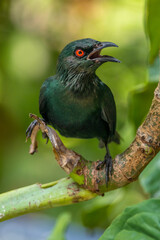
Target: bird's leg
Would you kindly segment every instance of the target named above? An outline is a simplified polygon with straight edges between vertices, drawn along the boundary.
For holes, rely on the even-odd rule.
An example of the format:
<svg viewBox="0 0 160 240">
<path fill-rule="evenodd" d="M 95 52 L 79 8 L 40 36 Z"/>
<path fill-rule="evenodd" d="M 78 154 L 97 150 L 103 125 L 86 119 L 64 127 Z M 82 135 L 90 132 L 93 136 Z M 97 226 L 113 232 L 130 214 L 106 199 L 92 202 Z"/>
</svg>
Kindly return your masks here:
<svg viewBox="0 0 160 240">
<path fill-rule="evenodd" d="M 109 151 L 107 144 L 105 144 L 106 150 L 106 154 L 104 158 L 104 161 L 100 162 L 97 167 L 97 170 L 99 170 L 103 168 L 105 165 L 106 171 L 106 184 L 108 183 L 109 179 L 109 174 L 112 175 L 113 167 L 112 162 L 112 158 Z"/>
<path fill-rule="evenodd" d="M 34 122 L 33 120 L 29 126 L 26 131 L 26 135 L 27 139 L 31 137 L 32 132 L 36 125 L 39 124 L 37 120 L 34 120 Z M 45 140 L 46 138 L 46 142 L 47 144 L 49 139 L 46 133 L 44 132 L 43 131 L 42 136 Z M 44 122 L 46 121 L 43 119 L 39 119 L 42 120 Z"/>
<path fill-rule="evenodd" d="M 106 147 L 106 154 L 104 160 L 106 163 L 106 185 L 108 183 L 109 179 L 109 175 L 112 175 L 113 169 L 112 158 L 109 151 L 107 144 Z"/>
</svg>

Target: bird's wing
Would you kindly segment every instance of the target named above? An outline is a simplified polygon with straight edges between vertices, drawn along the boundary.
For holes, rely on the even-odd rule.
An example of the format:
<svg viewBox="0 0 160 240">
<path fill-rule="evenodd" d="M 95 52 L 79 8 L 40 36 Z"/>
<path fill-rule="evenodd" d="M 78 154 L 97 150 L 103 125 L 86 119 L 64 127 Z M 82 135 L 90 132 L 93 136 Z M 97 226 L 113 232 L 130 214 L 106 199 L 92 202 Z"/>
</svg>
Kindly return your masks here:
<svg viewBox="0 0 160 240">
<path fill-rule="evenodd" d="M 48 120 L 47 117 L 47 100 L 49 85 L 52 80 L 53 82 L 53 77 L 49 77 L 49 78 L 45 80 L 41 87 L 40 91 L 39 100 L 39 111 L 42 116 L 46 121 Z"/>
<path fill-rule="evenodd" d="M 39 111 L 42 116 L 45 117 L 43 116 L 44 114 L 44 113 L 46 106 L 45 94 L 46 88 L 45 84 L 43 84 L 40 90 L 39 103 Z"/>
<path fill-rule="evenodd" d="M 110 136 L 114 136 L 115 132 L 116 124 L 116 107 L 113 95 L 109 87 L 105 85 L 103 87 L 102 101 L 101 106 L 101 113 L 102 119 L 108 123 L 109 128 L 110 132 Z"/>
</svg>

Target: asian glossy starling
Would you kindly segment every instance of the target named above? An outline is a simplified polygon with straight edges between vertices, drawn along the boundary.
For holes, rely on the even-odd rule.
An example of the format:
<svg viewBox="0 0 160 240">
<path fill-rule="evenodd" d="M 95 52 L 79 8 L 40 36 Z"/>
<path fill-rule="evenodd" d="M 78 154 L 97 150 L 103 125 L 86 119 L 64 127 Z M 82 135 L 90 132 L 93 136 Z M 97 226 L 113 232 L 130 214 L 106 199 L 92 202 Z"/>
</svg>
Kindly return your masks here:
<svg viewBox="0 0 160 240">
<path fill-rule="evenodd" d="M 58 59 L 56 75 L 52 76 L 45 80 L 40 90 L 39 105 L 39 111 L 46 123 L 51 125 L 61 133 L 64 137 L 83 138 L 98 138 L 102 144 L 106 147 L 106 154 L 104 160 L 98 167 L 99 168 L 106 166 L 106 181 L 109 181 L 109 175 L 112 171 L 112 160 L 108 148 L 108 144 L 112 141 L 119 143 L 119 136 L 116 130 L 116 108 L 114 98 L 110 88 L 99 79 L 95 72 L 97 68 L 106 62 L 121 62 L 117 59 L 107 55 L 100 55 L 102 49 L 108 47 L 117 47 L 116 44 L 109 42 L 102 42 L 87 38 L 69 43 L 61 52 Z"/>
</svg>

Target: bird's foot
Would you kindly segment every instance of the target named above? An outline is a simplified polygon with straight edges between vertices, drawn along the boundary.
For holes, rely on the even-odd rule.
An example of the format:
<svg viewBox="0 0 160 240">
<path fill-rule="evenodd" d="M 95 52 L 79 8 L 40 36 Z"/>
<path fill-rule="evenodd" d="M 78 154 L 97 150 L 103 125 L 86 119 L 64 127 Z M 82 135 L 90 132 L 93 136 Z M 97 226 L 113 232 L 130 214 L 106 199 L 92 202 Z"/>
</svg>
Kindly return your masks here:
<svg viewBox="0 0 160 240">
<path fill-rule="evenodd" d="M 42 136 L 45 140 L 46 138 L 46 145 L 48 143 L 49 139 L 48 135 L 44 132 L 43 131 Z"/>
<path fill-rule="evenodd" d="M 34 128 L 39 124 L 38 120 L 34 119 L 36 120 L 32 121 L 28 128 L 27 127 L 26 134 L 26 139 L 30 138 L 32 134 Z M 46 139 L 46 145 L 48 142 L 49 138 L 45 132 L 43 132 L 42 135 L 43 138 Z M 45 120 L 41 119 L 39 119 L 43 121 Z"/>
<path fill-rule="evenodd" d="M 103 161 L 106 161 L 106 186 L 108 184 L 109 180 L 109 176 L 112 176 L 113 170 L 113 168 L 112 159 L 110 155 L 106 154 L 105 156 L 105 160 Z"/>
<path fill-rule="evenodd" d="M 104 167 L 106 163 L 105 158 L 104 161 L 99 161 L 98 166 L 97 164 L 96 170 L 102 170 Z"/>
<path fill-rule="evenodd" d="M 102 161 L 98 164 L 96 169 L 99 170 L 103 169 L 105 165 L 106 173 L 106 185 L 108 185 L 109 179 L 109 174 L 111 177 L 113 170 L 113 168 L 112 159 L 110 155 L 110 154 L 107 153 L 105 156 L 104 161 Z"/>
<path fill-rule="evenodd" d="M 32 121 L 31 123 L 28 127 L 26 131 L 26 137 L 27 139 L 30 138 L 33 130 L 38 123 L 38 121 L 36 120 Z"/>
</svg>

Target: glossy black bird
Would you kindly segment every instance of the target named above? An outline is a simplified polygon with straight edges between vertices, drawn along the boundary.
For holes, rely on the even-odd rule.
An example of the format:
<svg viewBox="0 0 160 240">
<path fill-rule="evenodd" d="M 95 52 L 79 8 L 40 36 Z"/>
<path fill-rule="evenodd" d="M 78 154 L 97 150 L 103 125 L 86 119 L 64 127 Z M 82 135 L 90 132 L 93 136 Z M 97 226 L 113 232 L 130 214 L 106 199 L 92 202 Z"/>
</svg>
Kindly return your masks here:
<svg viewBox="0 0 160 240">
<path fill-rule="evenodd" d="M 116 130 L 116 108 L 114 98 L 110 88 L 99 79 L 95 72 L 97 68 L 106 62 L 121 62 L 117 59 L 107 55 L 100 55 L 102 49 L 109 47 L 117 47 L 116 44 L 109 42 L 102 42 L 87 38 L 69 43 L 62 51 L 58 59 L 56 75 L 48 78 L 43 84 L 40 91 L 39 106 L 40 113 L 47 124 L 51 125 L 60 132 L 63 136 L 77 138 L 98 138 L 102 144 L 103 143 L 106 148 L 106 154 L 103 163 L 98 166 L 100 168 L 106 164 L 106 181 L 109 181 L 109 171 L 111 174 L 112 166 L 112 160 L 108 148 L 108 144 L 112 141 L 119 143 L 119 136 Z"/>
</svg>

